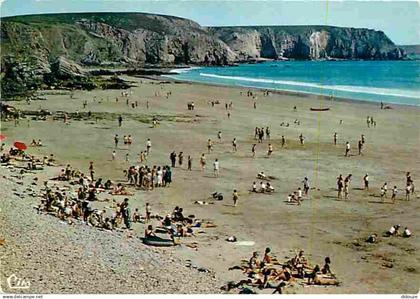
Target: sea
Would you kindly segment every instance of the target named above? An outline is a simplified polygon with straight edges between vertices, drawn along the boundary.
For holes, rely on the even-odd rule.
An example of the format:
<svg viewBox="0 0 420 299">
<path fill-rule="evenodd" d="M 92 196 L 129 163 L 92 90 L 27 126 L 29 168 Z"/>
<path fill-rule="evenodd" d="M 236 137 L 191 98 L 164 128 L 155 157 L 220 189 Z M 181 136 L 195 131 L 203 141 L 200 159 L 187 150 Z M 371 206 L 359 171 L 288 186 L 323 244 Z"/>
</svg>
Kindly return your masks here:
<svg viewBox="0 0 420 299">
<path fill-rule="evenodd" d="M 173 75 L 167 75 L 174 79 L 223 85 L 247 87 L 323 95 L 334 98 L 343 98 L 361 101 L 389 103 L 407 105 L 420 106 L 420 61 L 415 59 L 410 61 L 274 61 L 252 64 L 241 64 L 237 66 L 221 67 L 197 67 L 173 70 Z"/>
</svg>

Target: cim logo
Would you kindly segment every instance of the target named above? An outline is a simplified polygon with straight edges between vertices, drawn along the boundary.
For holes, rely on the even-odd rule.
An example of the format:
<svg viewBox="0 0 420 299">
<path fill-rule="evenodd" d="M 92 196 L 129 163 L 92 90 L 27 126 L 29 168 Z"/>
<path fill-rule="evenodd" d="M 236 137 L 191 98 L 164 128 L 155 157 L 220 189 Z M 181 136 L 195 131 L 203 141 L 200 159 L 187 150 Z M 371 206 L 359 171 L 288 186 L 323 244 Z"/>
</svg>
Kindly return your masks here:
<svg viewBox="0 0 420 299">
<path fill-rule="evenodd" d="M 20 278 L 15 275 L 16 274 L 12 274 L 7 280 L 8 285 L 10 289 L 29 289 L 31 284 L 30 281 L 23 278 Z"/>
</svg>

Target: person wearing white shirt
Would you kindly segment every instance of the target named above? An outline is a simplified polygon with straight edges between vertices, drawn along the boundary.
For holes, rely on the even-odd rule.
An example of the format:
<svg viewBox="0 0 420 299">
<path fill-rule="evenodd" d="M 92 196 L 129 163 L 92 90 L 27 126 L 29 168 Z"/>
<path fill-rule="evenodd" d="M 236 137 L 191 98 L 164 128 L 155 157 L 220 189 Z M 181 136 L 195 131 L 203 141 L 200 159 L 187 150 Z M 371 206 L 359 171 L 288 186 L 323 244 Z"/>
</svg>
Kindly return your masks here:
<svg viewBox="0 0 420 299">
<path fill-rule="evenodd" d="M 215 177 L 219 177 L 219 163 L 218 159 L 214 159 L 216 160 L 213 162 L 214 169 L 214 173 Z"/>
</svg>

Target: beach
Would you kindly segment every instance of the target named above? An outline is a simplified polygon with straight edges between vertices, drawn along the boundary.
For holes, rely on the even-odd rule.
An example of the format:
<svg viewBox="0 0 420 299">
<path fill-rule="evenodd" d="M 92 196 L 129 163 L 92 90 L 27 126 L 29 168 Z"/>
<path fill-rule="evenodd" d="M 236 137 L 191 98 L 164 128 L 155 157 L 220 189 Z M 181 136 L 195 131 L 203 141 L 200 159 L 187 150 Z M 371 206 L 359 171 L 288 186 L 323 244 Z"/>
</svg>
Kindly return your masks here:
<svg viewBox="0 0 420 299">
<path fill-rule="evenodd" d="M 341 284 L 337 286 L 310 286 L 299 283 L 284 289 L 284 293 L 417 293 L 419 289 L 419 210 L 417 193 L 405 202 L 405 174 L 411 171 L 415 186 L 419 186 L 419 107 L 392 104 L 392 109 L 381 109 L 378 103 L 333 100 L 311 95 L 274 93 L 264 96 L 262 90 L 251 89 L 257 100 L 246 96 L 247 88 L 215 86 L 156 78 L 123 77 L 134 84 L 127 97 L 121 97 L 121 90 L 74 91 L 71 98 L 69 91 L 44 91 L 45 100 L 7 103 L 19 109 L 93 113 L 94 117 L 84 120 L 70 120 L 68 124 L 50 117 L 45 121 L 21 120 L 17 126 L 11 121 L 1 123 L 1 133 L 6 135 L 6 150 L 17 140 L 29 144 L 33 140 L 42 139 L 43 147 L 29 147 L 27 153 L 39 156 L 54 154 L 60 166 L 29 174 L 19 186 L 8 179 L 17 180 L 8 169 L 1 167 L 1 219 L 0 233 L 6 244 L 0 247 L 2 289 L 7 292 L 3 281 L 13 273 L 31 279 L 31 292 L 86 293 L 219 293 L 223 284 L 245 278 L 241 272 L 227 270 L 252 256 L 253 251 L 263 252 L 268 246 L 279 261 L 284 261 L 294 256 L 296 250 L 303 249 L 312 264 L 322 264 L 326 255 L 332 259 L 331 267 Z M 146 247 L 137 238 L 143 236 L 144 224 L 134 223 L 132 232 L 112 233 L 96 230 L 83 224 L 67 225 L 57 218 L 37 212 L 33 207 L 41 202 L 38 197 L 14 195 L 14 187 L 20 195 L 31 183 L 34 176 L 39 177 L 37 188 L 41 188 L 43 180 L 57 175 L 67 164 L 88 174 L 89 161 L 95 164 L 95 176 L 117 181 L 124 180 L 123 171 L 138 162 L 138 154 L 144 150 L 148 137 L 153 144 L 146 165 L 170 165 L 169 155 L 173 151 L 184 153 L 185 163 L 172 169 L 173 184 L 149 191 L 133 190 L 129 205 L 144 214 L 146 202 L 150 203 L 153 212 L 165 216 L 178 206 L 183 208 L 186 214 L 213 221 L 216 227 L 205 229 L 201 235 L 182 239 L 182 245 L 163 249 Z M 372 232 L 381 235 L 395 224 L 409 227 L 413 234 L 411 238 L 381 238 L 377 245 L 363 242 Z M 255 176 L 261 171 L 273 177 L 274 193 L 250 193 L 252 182 L 261 183 Z M 302 185 L 303 178 L 308 176 L 311 190 L 300 206 L 288 204 L 286 196 Z M 336 177 L 353 174 L 348 200 L 337 198 Z M 384 182 L 400 189 L 395 204 L 391 204 L 390 193 L 383 203 L 378 193 Z M 115 134 L 133 136 L 133 145 L 120 144 L 116 150 L 116 159 L 112 160 Z M 254 138 L 254 128 L 267 126 L 271 129 L 270 139 L 259 143 Z M 363 133 L 366 139 L 362 155 L 357 155 L 357 143 Z M 220 162 L 220 177 L 214 177 L 212 162 L 217 158 Z M 207 155 L 207 167 L 203 173 L 200 169 L 199 161 L 202 153 Z M 363 190 L 363 177 L 368 172 L 370 177 L 370 190 Z M 215 192 L 223 193 L 224 201 L 213 201 L 210 195 Z M 238 206 L 233 207 L 232 194 L 235 188 L 239 194 Z M 350 157 L 343 157 L 347 140 L 351 145 Z M 370 115 L 376 122 L 375 127 L 367 127 L 366 119 Z M 193 158 L 191 171 L 187 170 L 186 158 L 189 154 Z M 213 151 L 207 154 L 207 142 L 209 138 L 214 142 Z M 312 112 L 312 107 L 329 107 L 330 111 Z M 93 265 L 89 271 L 80 271 L 79 264 Z M 238 151 L 232 152 L 232 138 L 237 139 Z M 224 239 L 233 235 L 241 242 L 231 243 Z M 269 142 L 275 150 L 268 159 L 267 152 Z M 85 282 L 96 274 L 101 273 L 93 284 Z M 187 104 L 193 100 L 195 110 L 187 110 Z M 93 255 L 88 247 L 100 243 Z M 252 158 L 251 147 L 256 144 L 256 157 Z M 337 146 L 332 143 L 335 131 L 338 136 Z M 160 122 L 156 127 L 152 127 L 153 116 Z M 213 203 L 208 205 L 195 204 L 196 200 Z M 123 117 L 122 127 L 118 127 L 118 115 Z M 286 139 L 285 148 L 281 147 L 281 135 Z M 302 146 L 299 141 L 300 133 L 306 139 Z M 43 243 L 50 246 L 52 250 L 42 250 Z M 48 274 L 48 280 L 41 282 L 39 278 Z M 138 101 L 138 107 L 131 108 L 132 101 Z M 216 136 L 220 130 L 223 134 L 220 142 Z M 196 241 L 195 248 L 184 246 Z M 150 273 L 154 284 L 148 283 Z M 118 287 L 107 285 L 107 280 Z M 271 290 L 258 290 L 260 294 Z M 231 109 L 224 108 L 231 102 Z"/>
</svg>

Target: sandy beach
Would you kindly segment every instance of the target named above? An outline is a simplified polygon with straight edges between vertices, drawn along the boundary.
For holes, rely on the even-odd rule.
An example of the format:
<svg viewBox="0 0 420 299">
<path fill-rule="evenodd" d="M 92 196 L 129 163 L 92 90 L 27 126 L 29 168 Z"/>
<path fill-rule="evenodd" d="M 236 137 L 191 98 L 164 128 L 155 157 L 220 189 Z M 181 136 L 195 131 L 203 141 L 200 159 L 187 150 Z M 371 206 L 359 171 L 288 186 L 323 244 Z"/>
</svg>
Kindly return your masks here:
<svg viewBox="0 0 420 299">
<path fill-rule="evenodd" d="M 268 246 L 280 262 L 294 257 L 295 250 L 303 249 L 311 264 L 322 265 L 326 255 L 332 259 L 331 268 L 340 282 L 339 286 L 308 286 L 301 281 L 284 289 L 284 293 L 418 293 L 420 280 L 419 197 L 415 192 L 410 201 L 405 201 L 405 173 L 410 170 L 416 187 L 420 186 L 419 173 L 420 166 L 419 107 L 392 105 L 392 109 L 383 110 L 375 103 L 330 100 L 315 96 L 274 93 L 264 96 L 262 90 L 250 89 L 257 97 L 255 110 L 253 97 L 246 97 L 247 89 L 173 81 L 165 78 L 155 80 L 133 77 L 123 77 L 135 84 L 127 98 L 121 97 L 121 90 L 75 91 L 71 98 L 69 91 L 44 91 L 42 96 L 47 100 L 7 103 L 22 110 L 47 109 L 52 112 L 59 111 L 86 113 L 90 110 L 97 119 L 70 120 L 68 124 L 50 117 L 45 121 L 21 119 L 17 126 L 11 121 L 1 123 L 1 133 L 6 135 L 6 150 L 17 140 L 27 143 L 41 138 L 44 147 L 30 147 L 26 152 L 37 156 L 54 155 L 60 165 L 17 179 L 9 169 L 0 166 L 0 235 L 6 242 L 0 247 L 1 263 L 0 277 L 3 291 L 9 291 L 4 280 L 13 273 L 31 279 L 31 292 L 86 293 L 220 293 L 220 287 L 228 282 L 244 279 L 242 271 L 228 269 L 251 257 L 253 251 L 263 252 Z M 96 177 L 125 182 L 123 171 L 138 162 L 138 154 L 144 150 L 148 137 L 153 144 L 146 165 L 170 165 L 169 155 L 173 151 L 184 153 L 184 164 L 172 169 L 173 183 L 168 187 L 145 191 L 128 187 L 134 194 L 130 199 L 131 210 L 138 208 L 143 216 L 146 202 L 150 203 L 153 212 L 164 216 L 180 205 L 188 215 L 212 220 L 217 227 L 205 229 L 195 237 L 182 238 L 181 245 L 163 249 L 146 247 L 137 238 L 143 236 L 145 224 L 133 223 L 133 232 L 111 233 L 98 230 L 82 224 L 68 225 L 54 217 L 38 213 L 33 207 L 41 202 L 38 196 L 15 196 L 29 187 L 39 193 L 43 181 L 57 175 L 67 164 L 88 174 L 89 161 L 94 163 Z M 363 242 L 372 232 L 381 235 L 395 224 L 410 228 L 414 235 L 410 238 L 395 237 L 383 238 L 375 245 Z M 275 189 L 274 193 L 250 193 L 252 182 L 260 183 L 256 176 L 260 171 L 275 178 L 271 182 Z M 309 178 L 311 189 L 300 206 L 287 204 L 287 195 L 301 187 L 305 176 Z M 353 174 L 348 200 L 337 198 L 336 179 L 339 174 Z M 254 128 L 268 126 L 271 131 L 270 139 L 259 143 L 254 138 Z M 363 133 L 366 139 L 362 155 L 357 154 L 357 143 Z M 217 158 L 220 162 L 220 177 L 214 177 L 212 162 Z M 379 193 L 385 181 L 388 185 L 388 197 L 382 202 Z M 115 133 L 120 136 L 120 144 L 116 150 L 116 160 L 112 160 Z M 395 205 L 390 201 L 392 186 L 397 186 L 399 191 Z M 203 173 L 200 169 L 199 161 L 202 153 L 206 154 L 207 166 Z M 214 191 L 224 194 L 224 201 L 213 201 L 210 196 Z M 363 177 L 368 172 L 370 179 L 370 190 L 363 190 Z M 122 144 L 122 135 L 132 135 L 132 146 Z M 235 188 L 239 193 L 238 206 L 233 206 L 232 193 Z M 101 194 L 101 198 L 123 200 L 124 196 Z M 371 116 L 377 123 L 375 127 L 367 127 L 366 116 Z M 343 157 L 347 140 L 351 145 L 350 157 Z M 310 107 L 330 107 L 326 112 L 312 112 Z M 207 154 L 207 141 L 209 137 L 214 143 L 213 151 Z M 187 156 L 192 156 L 192 171 L 187 171 Z M 273 154 L 267 158 L 268 142 L 274 146 Z M 237 139 L 238 151 L 232 152 L 232 138 Z M 236 236 L 238 244 L 225 241 L 228 236 Z M 187 103 L 193 101 L 195 105 L 194 111 L 187 110 Z M 93 203 L 97 208 L 107 208 L 109 204 Z M 251 147 L 256 143 L 256 157 L 252 158 Z M 160 121 L 156 127 L 151 126 L 153 116 Z M 337 146 L 333 144 L 334 131 L 338 134 Z M 286 140 L 285 148 L 280 147 L 282 134 Z M 300 133 L 306 138 L 303 146 L 299 142 Z M 122 127 L 118 127 L 118 115 L 123 117 Z M 213 202 L 208 205 L 197 205 L 196 201 Z M 39 178 L 36 186 L 31 186 L 34 176 Z M 130 107 L 133 101 L 138 101 L 138 108 Z M 220 142 L 216 136 L 220 130 L 223 134 Z M 88 247 L 97 245 L 94 255 Z M 260 293 L 269 293 L 273 290 L 256 290 Z M 85 263 L 89 271 L 78 268 Z M 196 248 L 185 246 L 195 242 Z M 86 283 L 94 276 L 94 284 Z M 226 104 L 232 103 L 232 108 L 227 110 Z M 43 244 L 51 250 L 42 250 Z M 129 162 L 124 160 L 128 152 Z"/>
</svg>

